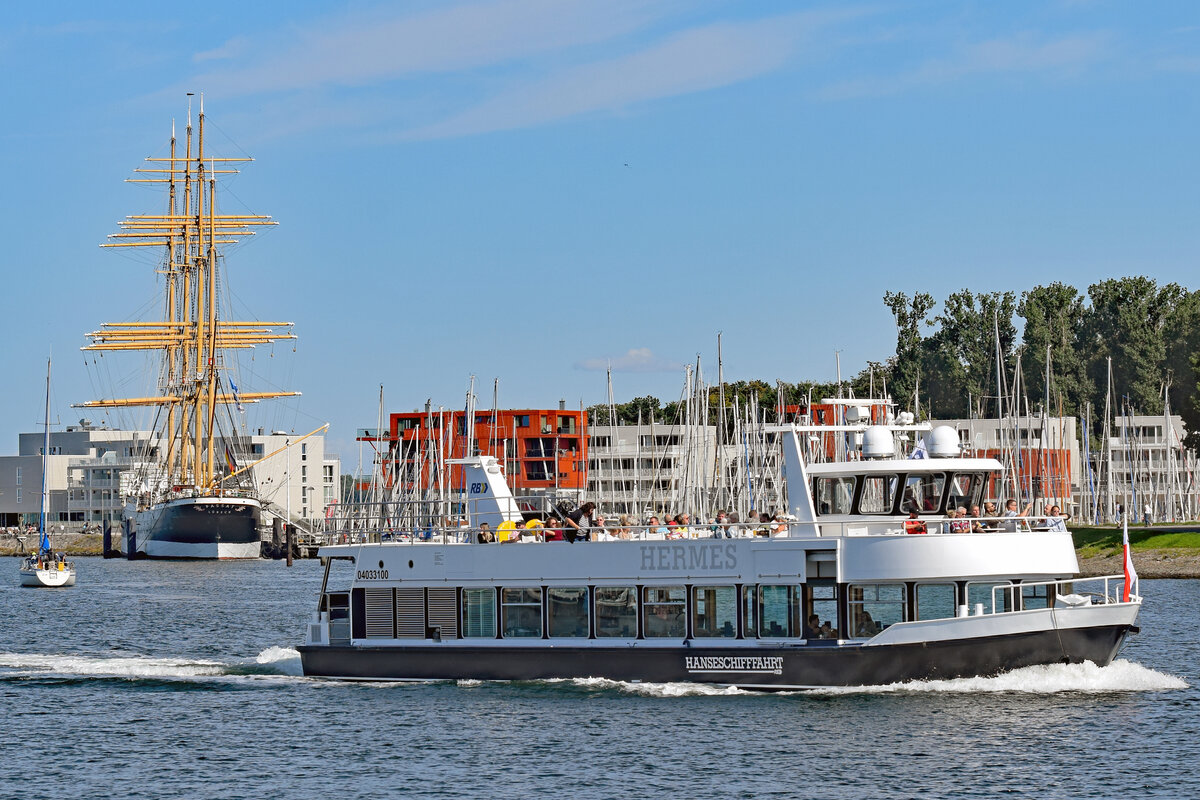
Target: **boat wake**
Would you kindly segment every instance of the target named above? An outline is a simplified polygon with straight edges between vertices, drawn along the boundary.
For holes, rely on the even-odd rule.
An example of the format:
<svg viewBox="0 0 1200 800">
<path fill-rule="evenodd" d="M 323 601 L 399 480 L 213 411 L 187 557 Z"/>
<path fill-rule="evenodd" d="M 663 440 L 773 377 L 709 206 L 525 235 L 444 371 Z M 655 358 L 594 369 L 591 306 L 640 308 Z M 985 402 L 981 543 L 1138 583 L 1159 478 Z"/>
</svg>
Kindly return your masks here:
<svg viewBox="0 0 1200 800">
<path fill-rule="evenodd" d="M 876 686 L 826 687 L 778 692 L 785 695 L 847 695 L 913 693 L 981 694 L 992 693 L 1015 693 L 1036 694 L 1168 691 L 1188 688 L 1188 684 L 1180 678 L 1124 660 L 1118 660 L 1103 668 L 1088 661 L 1080 664 L 1035 666 L 1016 670 L 996 676 L 907 682 Z M 575 687 L 587 690 L 615 690 L 631 694 L 664 698 L 758 693 L 730 687 L 690 683 L 658 683 L 624 682 L 593 678 L 570 680 Z"/>
<path fill-rule="evenodd" d="M 112 680 L 187 683 L 236 682 L 248 680 L 269 680 L 292 679 L 301 676 L 299 653 L 292 648 L 270 647 L 245 662 L 227 663 L 208 659 L 163 658 L 135 655 L 50 654 L 32 653 L 0 653 L 0 682 L 37 680 L 42 681 Z"/>
</svg>

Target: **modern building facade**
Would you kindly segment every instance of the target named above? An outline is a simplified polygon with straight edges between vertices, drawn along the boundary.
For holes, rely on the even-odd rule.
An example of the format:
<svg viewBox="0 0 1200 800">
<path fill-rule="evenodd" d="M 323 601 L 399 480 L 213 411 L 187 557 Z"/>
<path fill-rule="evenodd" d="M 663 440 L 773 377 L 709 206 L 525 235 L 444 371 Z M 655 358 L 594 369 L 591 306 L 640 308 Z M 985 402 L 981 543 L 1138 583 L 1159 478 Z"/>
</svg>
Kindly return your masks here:
<svg viewBox="0 0 1200 800">
<path fill-rule="evenodd" d="M 125 499 L 141 491 L 141 482 L 154 479 L 152 465 L 159 455 L 159 438 L 154 432 L 113 429 L 83 421 L 51 434 L 47 476 L 50 521 L 69 530 L 121 521 Z M 325 453 L 323 436 L 315 435 L 293 445 L 298 436 L 284 432 L 263 431 L 228 441 L 235 464 L 248 464 L 271 453 L 277 454 L 250 469 L 265 506 L 265 520 L 278 516 L 309 527 L 324 518 L 326 508 L 337 500 L 341 469 L 338 455 Z M 40 509 L 43 433 L 25 433 L 19 435 L 17 456 L 0 456 L 0 524 L 10 527 L 35 522 Z"/>
</svg>

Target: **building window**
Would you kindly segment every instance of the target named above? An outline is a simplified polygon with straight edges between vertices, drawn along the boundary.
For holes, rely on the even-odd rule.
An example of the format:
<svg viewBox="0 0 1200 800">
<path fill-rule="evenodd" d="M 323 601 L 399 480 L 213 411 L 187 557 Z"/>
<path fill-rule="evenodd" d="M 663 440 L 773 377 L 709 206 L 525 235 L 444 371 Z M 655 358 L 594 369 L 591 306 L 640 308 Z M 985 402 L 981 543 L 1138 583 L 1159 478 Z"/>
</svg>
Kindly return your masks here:
<svg viewBox="0 0 1200 800">
<path fill-rule="evenodd" d="M 866 585 L 851 585 L 848 590 L 848 620 L 851 636 L 859 638 L 868 638 L 874 636 L 888 626 L 907 620 L 906 594 L 904 584 L 868 584 Z"/>
<path fill-rule="evenodd" d="M 22 503 L 22 489 L 17 487 L 16 492 L 16 502 L 18 505 Z"/>
<path fill-rule="evenodd" d="M 301 443 L 301 460 L 303 461 L 307 460 L 307 443 Z"/>
<path fill-rule="evenodd" d="M 22 484 L 23 468 L 18 465 L 15 469 L 15 486 L 21 486 Z"/>
<path fill-rule="evenodd" d="M 637 614 L 636 589 L 632 587 L 597 587 L 595 591 L 596 619 L 596 637 L 633 638 L 637 636 Z"/>
<path fill-rule="evenodd" d="M 734 586 L 695 586 L 693 590 L 692 622 L 694 636 L 698 638 L 720 637 L 729 638 L 735 637 L 737 625 L 736 616 L 736 591 Z"/>
<path fill-rule="evenodd" d="M 648 587 L 644 588 L 643 621 L 646 638 L 683 638 L 686 634 L 686 623 L 685 616 L 686 594 L 683 586 L 671 586 L 667 587 Z"/>
<path fill-rule="evenodd" d="M 502 588 L 501 593 L 501 612 L 503 637 L 508 638 L 540 638 L 542 634 L 541 617 L 541 609 L 542 591 L 540 587 L 531 588 Z"/>
<path fill-rule="evenodd" d="M 481 589 L 463 589 L 463 637 L 468 638 L 496 638 L 495 590 L 490 588 Z"/>
<path fill-rule="evenodd" d="M 589 634 L 588 587 L 552 587 L 547 589 L 548 617 L 548 636 L 553 637 L 577 637 L 586 638 Z"/>
<path fill-rule="evenodd" d="M 514 415 L 513 418 L 517 427 L 524 428 L 530 427 L 530 415 Z"/>
</svg>

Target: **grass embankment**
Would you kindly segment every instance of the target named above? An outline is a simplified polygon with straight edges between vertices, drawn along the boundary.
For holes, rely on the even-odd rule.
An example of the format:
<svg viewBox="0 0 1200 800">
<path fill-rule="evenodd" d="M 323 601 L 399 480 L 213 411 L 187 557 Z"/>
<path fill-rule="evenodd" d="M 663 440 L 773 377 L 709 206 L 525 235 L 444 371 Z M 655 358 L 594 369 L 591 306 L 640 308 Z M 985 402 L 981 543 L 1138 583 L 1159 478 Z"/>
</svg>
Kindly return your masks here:
<svg viewBox="0 0 1200 800">
<path fill-rule="evenodd" d="M 1129 539 L 1134 553 L 1159 550 L 1183 551 L 1178 554 L 1200 554 L 1200 527 L 1173 526 L 1129 528 Z M 1123 536 L 1121 527 L 1070 527 L 1079 557 L 1090 557 L 1116 555 L 1121 553 L 1123 545 Z"/>
<path fill-rule="evenodd" d="M 1187 525 L 1138 526 L 1130 529 L 1129 534 L 1135 567 L 1142 578 L 1200 578 L 1200 525 Z M 1082 575 L 1089 576 L 1119 574 L 1123 571 L 1122 531 L 1119 526 L 1105 527 L 1071 527 Z"/>
</svg>

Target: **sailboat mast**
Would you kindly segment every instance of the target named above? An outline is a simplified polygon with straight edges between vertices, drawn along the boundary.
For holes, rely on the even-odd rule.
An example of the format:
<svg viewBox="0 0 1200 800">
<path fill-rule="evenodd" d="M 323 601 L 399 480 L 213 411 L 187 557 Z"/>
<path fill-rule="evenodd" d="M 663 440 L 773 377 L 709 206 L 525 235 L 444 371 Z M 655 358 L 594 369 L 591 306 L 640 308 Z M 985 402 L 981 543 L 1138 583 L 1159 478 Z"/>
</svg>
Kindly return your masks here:
<svg viewBox="0 0 1200 800">
<path fill-rule="evenodd" d="M 48 357 L 47 365 L 44 423 L 44 432 L 41 485 L 40 512 L 39 530 L 42 538 L 42 543 L 47 542 L 48 531 L 46 522 L 48 502 L 47 478 L 50 436 L 49 437 L 50 399 L 51 359 Z"/>
</svg>

